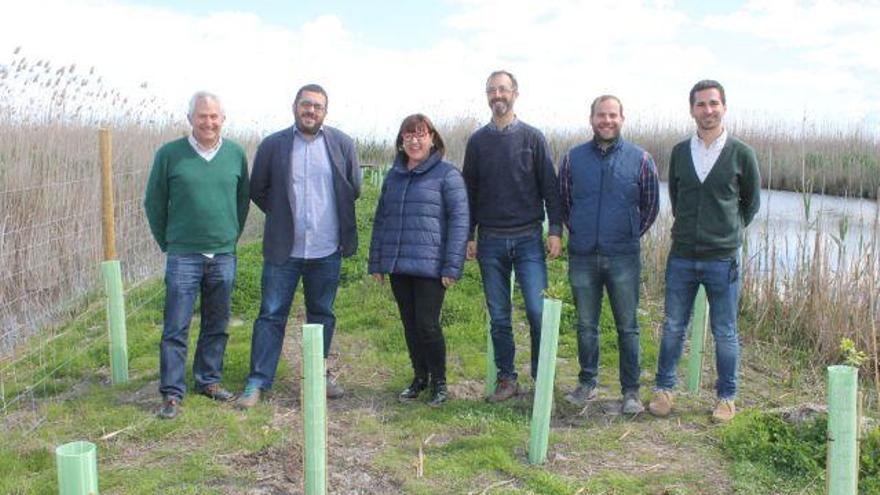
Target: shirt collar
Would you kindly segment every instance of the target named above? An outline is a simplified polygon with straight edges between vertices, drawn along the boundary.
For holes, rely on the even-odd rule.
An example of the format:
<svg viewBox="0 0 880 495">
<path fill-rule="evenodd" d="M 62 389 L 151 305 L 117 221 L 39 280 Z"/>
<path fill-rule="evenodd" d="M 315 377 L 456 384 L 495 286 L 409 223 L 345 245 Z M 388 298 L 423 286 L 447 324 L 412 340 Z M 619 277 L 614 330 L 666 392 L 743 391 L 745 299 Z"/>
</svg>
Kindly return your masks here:
<svg viewBox="0 0 880 495">
<path fill-rule="evenodd" d="M 598 142 L 594 137 L 591 142 L 595 150 L 603 157 L 620 148 L 622 140 L 619 134 L 611 143 L 607 148 L 603 149 L 600 147 Z"/>
<path fill-rule="evenodd" d="M 696 132 L 691 139 L 691 144 L 699 147 L 703 149 L 718 149 L 723 148 L 726 142 L 728 135 L 726 127 L 719 136 L 712 142 L 708 146 L 704 145 L 703 141 Z"/>
<path fill-rule="evenodd" d="M 502 133 L 506 133 L 514 131 L 518 127 L 520 122 L 518 117 L 514 116 L 513 120 L 509 124 L 500 130 L 495 123 L 494 120 L 490 120 L 488 124 L 487 124 L 489 129 L 498 132 Z"/>
<path fill-rule="evenodd" d="M 305 134 L 294 124 L 293 128 L 294 130 L 294 136 L 305 140 Z M 315 139 L 319 139 L 318 138 L 323 136 L 324 132 L 323 128 L 323 124 L 318 130 L 318 131 L 315 135 Z"/>
<path fill-rule="evenodd" d="M 218 140 L 215 146 L 209 149 L 204 149 L 201 145 L 196 139 L 191 132 L 188 136 L 188 141 L 195 150 L 200 153 L 209 154 L 217 151 L 222 144 L 222 136 L 218 138 Z"/>
</svg>

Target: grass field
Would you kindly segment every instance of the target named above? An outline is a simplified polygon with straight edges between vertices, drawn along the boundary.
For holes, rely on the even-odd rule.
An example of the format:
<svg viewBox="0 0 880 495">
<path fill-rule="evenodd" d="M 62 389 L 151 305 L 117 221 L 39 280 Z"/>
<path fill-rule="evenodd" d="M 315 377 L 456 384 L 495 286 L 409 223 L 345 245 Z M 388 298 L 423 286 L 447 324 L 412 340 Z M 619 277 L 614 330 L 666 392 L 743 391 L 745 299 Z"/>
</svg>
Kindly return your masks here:
<svg viewBox="0 0 880 495">
<path fill-rule="evenodd" d="M 749 341 L 743 347 L 741 414 L 729 427 L 710 424 L 712 365 L 706 363 L 703 389 L 697 395 L 680 394 L 677 412 L 667 419 L 620 416 L 616 366 L 616 336 L 607 306 L 602 315 L 601 397 L 582 410 L 559 399 L 576 380 L 576 346 L 573 333 L 573 309 L 565 285 L 564 260 L 549 262 L 551 284 L 564 298 L 555 399 L 548 462 L 540 466 L 529 466 L 526 453 L 531 407 L 528 395 L 496 406 L 482 401 L 485 349 L 485 317 L 477 267 L 469 263 L 464 278 L 448 294 L 442 318 L 449 345 L 449 371 L 452 399 L 444 408 L 432 409 L 422 403 L 399 405 L 395 396 L 411 379 L 407 355 L 390 289 L 371 280 L 365 273 L 367 228 L 362 228 L 360 254 L 344 263 L 343 280 L 337 304 L 339 320 L 334 359 L 348 394 L 329 404 L 329 487 L 331 493 L 499 493 L 581 494 L 823 493 L 824 438 L 810 433 L 821 427 L 777 425 L 766 411 L 823 401 L 821 371 L 808 365 L 808 356 Z M 62 369 L 33 405 L 44 420 L 30 428 L 10 430 L 0 449 L 0 494 L 57 493 L 53 449 L 60 444 L 81 439 L 96 442 L 102 494 L 180 493 L 249 494 L 299 493 L 302 488 L 302 457 L 299 340 L 302 306 L 299 296 L 286 341 L 279 380 L 267 400 L 246 413 L 196 395 L 185 398 L 182 415 L 174 421 L 156 420 L 159 340 L 162 317 L 161 283 L 156 280 L 129 293 L 129 307 L 141 300 L 144 309 L 128 322 L 132 382 L 119 386 L 110 386 L 106 346 L 95 346 Z M 250 244 L 241 249 L 224 383 L 239 391 L 247 374 L 251 323 L 259 306 L 260 245 Z M 661 309 L 655 300 L 647 299 L 642 307 L 642 396 L 647 400 L 656 358 Z M 863 441 L 864 493 L 876 493 L 879 435 L 875 432 Z M 103 334 L 100 309 L 80 319 L 83 335 L 55 344 L 59 353 L 79 353 L 76 339 Z M 519 300 L 516 321 L 519 371 L 526 376 L 527 334 Z M 376 194 L 371 188 L 359 206 L 361 227 L 369 226 Z"/>
</svg>

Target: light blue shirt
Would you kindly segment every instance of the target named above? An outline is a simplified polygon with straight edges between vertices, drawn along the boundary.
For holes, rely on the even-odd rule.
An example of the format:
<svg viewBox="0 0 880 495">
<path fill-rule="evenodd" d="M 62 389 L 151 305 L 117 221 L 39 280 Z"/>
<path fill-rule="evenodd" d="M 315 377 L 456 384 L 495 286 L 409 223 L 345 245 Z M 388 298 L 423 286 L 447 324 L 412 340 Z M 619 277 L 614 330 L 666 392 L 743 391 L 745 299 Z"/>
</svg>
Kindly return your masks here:
<svg viewBox="0 0 880 495">
<path fill-rule="evenodd" d="M 319 130 L 315 138 L 309 142 L 297 128 L 294 133 L 292 152 L 290 180 L 293 193 L 294 241 L 290 256 L 295 258 L 310 259 L 326 257 L 336 252 L 339 248 L 339 229 L 333 181 L 333 166 L 326 147 L 323 130 Z"/>
</svg>

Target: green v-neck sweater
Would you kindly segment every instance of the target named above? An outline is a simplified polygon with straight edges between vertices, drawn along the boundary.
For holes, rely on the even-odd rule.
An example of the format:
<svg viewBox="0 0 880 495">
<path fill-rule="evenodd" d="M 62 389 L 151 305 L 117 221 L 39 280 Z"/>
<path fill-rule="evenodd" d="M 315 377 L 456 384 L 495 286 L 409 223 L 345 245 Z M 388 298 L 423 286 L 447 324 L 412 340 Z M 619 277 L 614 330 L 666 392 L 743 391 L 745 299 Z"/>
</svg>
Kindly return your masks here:
<svg viewBox="0 0 880 495">
<path fill-rule="evenodd" d="M 157 151 L 146 188 L 144 206 L 152 234 L 163 252 L 180 254 L 193 253 L 234 253 L 236 243 L 244 226 L 249 206 L 249 189 L 247 159 L 244 150 L 231 140 L 225 139 L 214 157 L 208 162 L 194 150 L 186 137 L 165 144 Z"/>
<path fill-rule="evenodd" d="M 671 154 L 668 183 L 670 201 L 674 217 L 671 254 L 678 257 L 703 260 L 715 260 L 735 256 L 742 243 L 743 230 L 753 219 L 760 207 L 760 175 L 756 156 L 753 148 L 735 138 L 729 136 L 716 162 L 703 183 L 699 181 L 692 159 L 689 139 L 677 144 Z"/>
</svg>

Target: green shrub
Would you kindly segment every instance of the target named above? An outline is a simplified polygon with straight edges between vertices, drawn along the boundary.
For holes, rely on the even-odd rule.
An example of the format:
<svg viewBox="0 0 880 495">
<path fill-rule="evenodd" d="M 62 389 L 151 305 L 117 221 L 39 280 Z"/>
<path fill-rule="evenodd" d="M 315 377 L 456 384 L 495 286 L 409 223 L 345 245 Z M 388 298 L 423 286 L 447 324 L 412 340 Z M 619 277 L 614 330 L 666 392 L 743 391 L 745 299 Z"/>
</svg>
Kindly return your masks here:
<svg viewBox="0 0 880 495">
<path fill-rule="evenodd" d="M 780 477 L 796 477 L 825 479 L 827 421 L 826 417 L 799 424 L 793 424 L 783 421 L 777 414 L 748 411 L 740 415 L 720 432 L 721 447 L 732 459 L 772 468 Z M 880 428 L 876 428 L 860 440 L 859 493 L 880 493 Z"/>
</svg>

